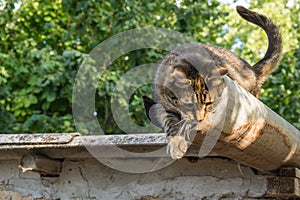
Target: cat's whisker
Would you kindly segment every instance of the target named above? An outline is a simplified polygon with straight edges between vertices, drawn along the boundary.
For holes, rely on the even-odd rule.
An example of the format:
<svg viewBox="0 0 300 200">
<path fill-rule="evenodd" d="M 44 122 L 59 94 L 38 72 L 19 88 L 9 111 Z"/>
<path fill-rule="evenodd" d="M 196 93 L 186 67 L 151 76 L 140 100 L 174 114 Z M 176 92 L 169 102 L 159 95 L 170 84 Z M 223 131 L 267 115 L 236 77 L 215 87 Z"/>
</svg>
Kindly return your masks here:
<svg viewBox="0 0 300 200">
<path fill-rule="evenodd" d="M 185 135 L 184 132 L 185 128 L 187 124 L 188 123 L 184 120 L 182 120 L 183 122 L 182 126 L 181 126 L 179 131 L 179 135 Z"/>
<path fill-rule="evenodd" d="M 174 124 L 174 126 L 175 126 L 185 121 L 184 120 L 183 118 L 182 120 L 181 120 Z"/>
<path fill-rule="evenodd" d="M 178 134 L 181 135 L 182 135 L 182 134 L 184 127 L 185 124 L 183 124 L 180 128 Z"/>
<path fill-rule="evenodd" d="M 185 137 L 190 143 L 191 140 L 189 132 L 191 131 L 192 125 L 193 124 L 187 124 L 187 127 L 185 133 Z"/>
</svg>

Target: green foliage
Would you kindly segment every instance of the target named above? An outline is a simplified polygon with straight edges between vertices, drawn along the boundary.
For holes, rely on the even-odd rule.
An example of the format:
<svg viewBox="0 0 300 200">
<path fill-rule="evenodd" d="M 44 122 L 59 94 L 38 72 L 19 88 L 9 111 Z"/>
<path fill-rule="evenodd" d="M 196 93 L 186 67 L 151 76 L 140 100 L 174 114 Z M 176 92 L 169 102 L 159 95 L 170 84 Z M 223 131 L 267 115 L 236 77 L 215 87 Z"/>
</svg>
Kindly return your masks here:
<svg viewBox="0 0 300 200">
<path fill-rule="evenodd" d="M 261 100 L 276 112 L 282 116 L 297 127 L 300 128 L 300 89 L 300 63 L 298 59 L 300 56 L 300 48 L 292 50 L 284 54 L 283 58 L 278 70 L 271 76 L 269 78 L 265 84 L 262 90 Z"/>
<path fill-rule="evenodd" d="M 0 67 L 1 71 L 0 80 L 1 87 L 0 94 L 0 101 L 1 115 L 0 127 L 4 127 L 0 132 L 6 133 L 33 132 L 46 132 L 75 131 L 73 121 L 71 115 L 71 102 L 72 86 L 76 72 L 79 66 L 83 61 L 85 54 L 77 49 L 76 36 L 70 34 L 67 25 L 69 16 L 65 13 L 61 12 L 63 6 L 54 2 L 36 1 L 23 1 L 20 8 L 15 8 L 15 3 L 10 1 L 3 9 L 0 13 L 1 22 L 0 23 L 1 48 L 0 57 Z"/>
<path fill-rule="evenodd" d="M 11 1 L 0 1 L 0 133 L 70 132 L 76 131 L 72 114 L 72 91 L 76 74 L 80 66 L 90 51 L 103 41 L 112 36 L 126 30 L 151 26 L 176 30 L 189 35 L 200 42 L 214 44 L 235 50 L 238 55 L 253 63 L 259 60 L 266 48 L 266 37 L 261 30 L 250 25 L 239 17 L 233 9 L 221 4 L 215 0 L 197 2 L 193 1 L 182 1 L 180 6 L 176 5 L 176 1 L 122 1 L 118 0 L 108 1 L 81 1 L 69 0 L 43 1 L 9 0 Z M 281 28 L 284 40 L 284 56 L 278 70 L 267 81 L 262 92 L 261 99 L 269 106 L 296 126 L 300 128 L 299 81 L 299 56 L 300 52 L 299 39 L 300 35 L 299 30 L 299 2 L 295 1 L 294 7 L 286 7 L 286 3 L 267 1 L 251 1 L 251 6 L 258 9 L 272 18 Z M 113 134 L 122 133 L 114 121 L 112 115 L 110 105 L 111 96 L 117 82 L 126 72 L 136 66 L 148 63 L 157 63 L 166 52 L 158 50 L 143 49 L 128 53 L 114 61 L 107 71 L 101 76 L 96 95 L 96 105 L 97 116 L 102 127 L 106 133 Z M 142 126 L 148 124 L 143 108 L 141 96 L 145 94 L 151 96 L 152 88 L 149 84 L 136 90 L 132 96 L 129 105 L 130 116 L 134 122 Z M 122 106 L 129 106 L 121 101 Z"/>
</svg>

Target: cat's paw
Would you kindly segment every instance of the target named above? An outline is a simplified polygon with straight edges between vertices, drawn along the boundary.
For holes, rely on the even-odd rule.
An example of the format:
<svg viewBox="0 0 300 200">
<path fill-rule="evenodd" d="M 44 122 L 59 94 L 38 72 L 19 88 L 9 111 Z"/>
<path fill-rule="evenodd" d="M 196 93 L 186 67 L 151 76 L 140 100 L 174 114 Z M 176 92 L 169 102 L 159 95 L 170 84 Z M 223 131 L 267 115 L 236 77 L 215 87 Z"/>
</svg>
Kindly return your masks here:
<svg viewBox="0 0 300 200">
<path fill-rule="evenodd" d="M 186 141 L 184 137 L 180 136 L 169 136 L 168 139 L 167 153 L 174 159 L 179 159 L 183 157 L 187 150 L 188 146 Z"/>
</svg>

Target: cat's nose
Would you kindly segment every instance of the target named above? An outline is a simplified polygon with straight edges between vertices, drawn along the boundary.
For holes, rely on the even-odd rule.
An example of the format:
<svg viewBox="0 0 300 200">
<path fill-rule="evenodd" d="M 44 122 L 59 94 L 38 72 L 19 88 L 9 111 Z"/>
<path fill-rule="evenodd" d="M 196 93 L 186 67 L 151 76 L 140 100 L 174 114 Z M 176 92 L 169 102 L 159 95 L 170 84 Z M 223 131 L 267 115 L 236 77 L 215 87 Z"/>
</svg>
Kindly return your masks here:
<svg viewBox="0 0 300 200">
<path fill-rule="evenodd" d="M 195 110 L 194 114 L 195 112 L 194 116 L 197 121 L 203 121 L 205 117 L 205 111 L 206 110 L 199 109 Z"/>
<path fill-rule="evenodd" d="M 197 110 L 194 115 L 194 116 L 196 120 L 197 121 L 201 121 L 201 114 L 200 116 L 201 113 Z"/>
</svg>

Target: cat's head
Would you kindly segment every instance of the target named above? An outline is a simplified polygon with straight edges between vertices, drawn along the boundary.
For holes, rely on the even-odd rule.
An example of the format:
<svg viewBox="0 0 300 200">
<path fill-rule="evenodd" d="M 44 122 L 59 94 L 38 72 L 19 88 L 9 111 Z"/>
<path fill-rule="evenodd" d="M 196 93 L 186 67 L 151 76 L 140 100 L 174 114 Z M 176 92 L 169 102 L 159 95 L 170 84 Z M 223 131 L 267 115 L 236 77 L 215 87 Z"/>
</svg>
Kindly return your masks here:
<svg viewBox="0 0 300 200">
<path fill-rule="evenodd" d="M 206 113 L 210 111 L 212 107 L 212 100 L 209 94 L 209 90 L 207 85 L 205 82 L 205 77 L 200 73 L 188 62 L 184 59 L 181 59 L 181 61 L 172 66 L 165 66 L 169 68 L 168 74 L 161 74 L 157 73 L 156 78 L 155 84 L 156 96 L 158 102 L 168 111 L 177 115 L 180 120 L 187 121 L 191 123 L 195 123 L 201 121 L 205 118 Z M 164 79 L 163 84 L 160 80 Z"/>
<path fill-rule="evenodd" d="M 201 121 L 212 111 L 217 99 L 220 95 L 218 91 L 214 91 L 217 85 L 223 84 L 223 79 L 221 78 L 227 71 L 220 67 L 218 68 L 213 60 L 201 46 L 197 45 L 186 45 L 176 49 L 167 55 L 162 61 L 157 71 L 154 83 L 155 87 L 155 102 L 161 104 L 166 111 L 178 117 L 178 120 L 183 120 L 190 123 L 197 123 Z"/>
</svg>

